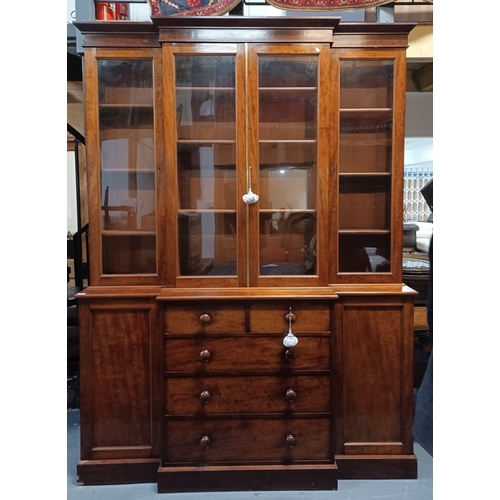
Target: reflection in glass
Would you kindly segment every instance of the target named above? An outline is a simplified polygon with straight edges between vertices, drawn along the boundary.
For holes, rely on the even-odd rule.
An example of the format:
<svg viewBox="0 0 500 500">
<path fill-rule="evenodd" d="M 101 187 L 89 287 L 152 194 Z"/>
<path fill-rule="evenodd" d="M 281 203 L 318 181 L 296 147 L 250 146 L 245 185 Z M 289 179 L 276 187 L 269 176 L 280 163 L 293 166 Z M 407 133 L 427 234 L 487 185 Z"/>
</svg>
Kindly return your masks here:
<svg viewBox="0 0 500 500">
<path fill-rule="evenodd" d="M 353 108 L 391 108 L 393 102 L 394 60 L 343 60 L 340 64 L 340 84 L 341 88 L 340 99 L 340 109 Z"/>
<path fill-rule="evenodd" d="M 176 56 L 176 117 L 179 140 L 235 140 L 236 136 L 235 123 L 236 112 L 235 75 L 235 61 L 234 56 Z"/>
<path fill-rule="evenodd" d="M 103 274 L 136 274 L 156 272 L 156 243 L 155 180 L 153 65 L 151 59 L 123 59 L 119 60 L 98 60 L 99 129 L 101 171 L 102 259 Z"/>
<path fill-rule="evenodd" d="M 358 273 L 373 272 L 390 272 L 390 234 L 339 234 L 339 272 L 343 273 L 348 272 Z"/>
<path fill-rule="evenodd" d="M 235 168 L 236 148 L 234 143 L 228 144 L 206 144 L 202 146 L 198 144 L 185 144 L 179 143 L 177 156 L 178 166 L 178 180 L 180 205 L 181 209 L 236 209 L 236 172 Z"/>
<path fill-rule="evenodd" d="M 339 199 L 339 229 L 384 230 L 389 230 L 391 222 L 391 176 L 379 177 L 353 176 L 340 176 Z"/>
<path fill-rule="evenodd" d="M 203 212 L 183 212 L 178 213 L 179 247 L 180 276 L 215 275 L 236 275 L 236 213 L 218 213 L 213 211 Z"/>
<path fill-rule="evenodd" d="M 317 89 L 274 89 L 270 90 L 261 89 L 259 93 L 259 140 L 293 140 L 316 139 L 317 129 Z"/>
<path fill-rule="evenodd" d="M 269 211 L 271 212 L 260 212 L 260 275 L 299 275 L 316 274 L 316 213 L 310 212 Z"/>
<path fill-rule="evenodd" d="M 302 167 L 298 167 L 287 165 L 282 165 L 266 167 L 261 166 L 259 185 L 260 206 L 261 210 L 272 209 L 288 210 L 305 209 L 314 209 L 316 205 L 316 169 L 313 165 Z"/>
<path fill-rule="evenodd" d="M 261 56 L 259 59 L 259 87 L 317 87 L 318 71 L 317 56 L 307 55 L 280 55 L 278 56 Z"/>
</svg>

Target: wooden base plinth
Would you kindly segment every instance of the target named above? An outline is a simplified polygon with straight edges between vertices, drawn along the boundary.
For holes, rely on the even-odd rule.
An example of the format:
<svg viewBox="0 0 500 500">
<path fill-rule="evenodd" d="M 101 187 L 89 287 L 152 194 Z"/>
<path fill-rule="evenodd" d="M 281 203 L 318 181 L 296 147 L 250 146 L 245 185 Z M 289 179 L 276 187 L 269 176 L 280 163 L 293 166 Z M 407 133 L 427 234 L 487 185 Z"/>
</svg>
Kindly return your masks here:
<svg viewBox="0 0 500 500">
<path fill-rule="evenodd" d="M 220 466 L 204 467 L 160 467 L 158 471 L 158 493 L 185 492 L 242 491 L 291 490 L 336 490 L 338 486 L 338 474 L 336 463 L 324 465 L 257 466 L 242 466 L 224 467 Z"/>
<path fill-rule="evenodd" d="M 362 479 L 366 480 L 377 479 L 417 479 L 417 459 L 415 455 L 405 455 L 385 456 L 379 455 L 370 457 L 358 455 L 336 455 L 336 461 L 338 465 L 339 477 L 340 480 L 349 479 Z"/>
<path fill-rule="evenodd" d="M 134 484 L 137 483 L 156 483 L 157 473 L 160 463 L 159 459 L 117 460 L 113 461 L 109 460 L 95 461 L 80 461 L 77 465 L 77 484 L 81 486 L 86 485 Z"/>
</svg>

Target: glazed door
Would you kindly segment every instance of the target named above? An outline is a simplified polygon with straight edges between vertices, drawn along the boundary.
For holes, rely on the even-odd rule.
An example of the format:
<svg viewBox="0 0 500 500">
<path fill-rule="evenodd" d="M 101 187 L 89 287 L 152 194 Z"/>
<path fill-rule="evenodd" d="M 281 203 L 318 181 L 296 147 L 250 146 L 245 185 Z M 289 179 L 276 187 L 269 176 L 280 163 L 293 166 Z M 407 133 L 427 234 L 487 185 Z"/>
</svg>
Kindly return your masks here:
<svg viewBox="0 0 500 500">
<path fill-rule="evenodd" d="M 131 50 L 99 50 L 89 51 L 86 57 L 86 77 L 87 125 L 89 189 L 94 195 L 89 218 L 91 283 L 95 285 L 104 284 L 158 284 L 161 280 L 161 265 L 157 250 L 158 236 L 163 233 L 163 228 L 157 228 L 157 215 L 160 201 L 156 196 L 156 189 L 162 175 L 160 169 L 162 152 L 158 148 L 154 137 L 162 127 L 160 110 L 155 105 L 155 96 L 161 84 L 161 62 L 155 49 Z"/>
<path fill-rule="evenodd" d="M 173 131 L 166 136 L 166 157 L 170 175 L 168 185 L 173 188 L 167 191 L 167 225 L 175 230 L 177 238 L 167 239 L 167 250 L 171 264 L 168 268 L 168 282 L 178 287 L 204 286 L 209 287 L 246 285 L 247 279 L 246 273 L 245 216 L 241 209 L 244 185 L 245 141 L 245 86 L 243 49 L 234 44 L 196 46 L 187 44 L 164 47 L 165 81 L 165 109 L 172 111 L 166 114 L 167 130 Z"/>
<path fill-rule="evenodd" d="M 248 46 L 248 128 L 248 156 L 246 164 L 247 188 L 260 197 L 257 202 L 246 206 L 249 223 L 249 276 L 251 286 L 318 286 L 327 284 L 327 260 L 325 251 L 327 238 L 328 134 L 329 85 L 327 81 L 329 64 L 329 46 L 318 44 L 293 45 L 258 44 Z"/>
<path fill-rule="evenodd" d="M 338 121 L 339 131 L 334 163 L 338 166 L 338 187 L 331 192 L 337 192 L 338 236 L 335 265 L 339 282 L 359 281 L 374 282 L 401 282 L 402 242 L 393 237 L 402 233 L 402 214 L 404 127 L 393 125 L 404 123 L 405 95 L 404 87 L 405 70 L 404 53 L 341 51 L 333 63 L 334 80 L 338 80 L 338 106 L 334 106 L 334 115 L 332 122 Z"/>
</svg>

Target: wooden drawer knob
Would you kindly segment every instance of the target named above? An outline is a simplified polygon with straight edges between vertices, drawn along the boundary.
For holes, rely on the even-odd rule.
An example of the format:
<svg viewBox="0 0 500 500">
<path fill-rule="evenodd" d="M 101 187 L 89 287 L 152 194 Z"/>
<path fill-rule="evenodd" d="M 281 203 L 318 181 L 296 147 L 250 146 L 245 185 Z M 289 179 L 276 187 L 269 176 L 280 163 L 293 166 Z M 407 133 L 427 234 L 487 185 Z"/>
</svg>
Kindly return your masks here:
<svg viewBox="0 0 500 500">
<path fill-rule="evenodd" d="M 291 389 L 288 389 L 286 392 L 285 397 L 286 401 L 290 403 L 292 403 L 296 401 L 297 395 L 295 391 Z"/>
<path fill-rule="evenodd" d="M 290 362 L 294 360 L 295 358 L 295 353 L 293 349 L 294 348 L 287 348 L 284 355 L 286 360 Z"/>
<path fill-rule="evenodd" d="M 199 322 L 202 326 L 206 326 L 210 324 L 211 322 L 211 318 L 209 314 L 205 313 L 203 314 L 201 314 L 199 318 Z"/>
<path fill-rule="evenodd" d="M 211 444 L 211 438 L 210 440 L 209 436 L 203 436 L 200 441 L 200 448 L 204 450 L 208 450 L 210 448 Z"/>
<path fill-rule="evenodd" d="M 205 390 L 200 393 L 200 401 L 205 404 L 211 401 L 211 397 L 212 399 L 210 392 L 206 390 Z"/>
<path fill-rule="evenodd" d="M 285 442 L 287 447 L 292 448 L 293 448 L 296 446 L 297 442 L 296 438 L 294 435 L 290 434 L 288 435 L 287 436 Z"/>
<path fill-rule="evenodd" d="M 202 350 L 199 355 L 199 359 L 204 363 L 208 363 L 211 359 L 211 354 L 209 350 Z"/>
</svg>

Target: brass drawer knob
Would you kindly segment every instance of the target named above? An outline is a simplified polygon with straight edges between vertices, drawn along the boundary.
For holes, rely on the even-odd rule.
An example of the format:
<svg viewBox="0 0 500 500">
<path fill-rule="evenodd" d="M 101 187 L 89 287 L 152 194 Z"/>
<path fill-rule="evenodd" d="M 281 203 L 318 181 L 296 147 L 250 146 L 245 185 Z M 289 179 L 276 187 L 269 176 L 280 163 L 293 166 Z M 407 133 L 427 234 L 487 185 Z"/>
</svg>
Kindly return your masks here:
<svg viewBox="0 0 500 500">
<path fill-rule="evenodd" d="M 292 403 L 296 401 L 297 395 L 295 391 L 291 389 L 288 389 L 286 392 L 285 397 L 286 401 L 290 403 Z"/>
<path fill-rule="evenodd" d="M 200 393 L 200 401 L 205 404 L 211 401 L 212 396 L 211 395 L 209 391 L 205 390 Z"/>
<path fill-rule="evenodd" d="M 202 350 L 199 355 L 199 359 L 204 363 L 208 363 L 211 359 L 211 354 L 209 350 Z"/>
<path fill-rule="evenodd" d="M 201 314 L 199 318 L 199 322 L 202 326 L 206 326 L 210 324 L 211 322 L 211 318 L 209 314 L 205 313 L 203 314 Z"/>
<path fill-rule="evenodd" d="M 293 448 L 296 446 L 297 442 L 296 438 L 294 435 L 290 434 L 286 436 L 285 443 L 288 448 Z"/>
<path fill-rule="evenodd" d="M 200 448 L 204 450 L 208 450 L 210 448 L 211 444 L 211 438 L 210 440 L 209 436 L 203 436 L 200 441 Z"/>
</svg>

